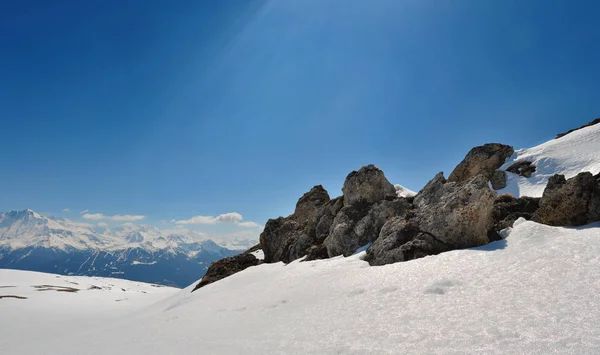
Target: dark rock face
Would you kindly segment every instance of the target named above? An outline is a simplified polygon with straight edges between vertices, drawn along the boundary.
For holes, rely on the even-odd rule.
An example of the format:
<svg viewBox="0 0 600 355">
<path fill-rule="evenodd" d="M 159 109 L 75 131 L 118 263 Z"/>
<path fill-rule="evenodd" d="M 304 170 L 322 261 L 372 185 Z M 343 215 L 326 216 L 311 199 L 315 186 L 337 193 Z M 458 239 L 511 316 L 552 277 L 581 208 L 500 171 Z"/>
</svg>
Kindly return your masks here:
<svg viewBox="0 0 600 355">
<path fill-rule="evenodd" d="M 322 244 L 318 244 L 320 245 L 315 245 L 311 246 L 307 252 L 307 255 L 304 261 L 309 261 L 329 258 L 327 251 L 327 248 Z"/>
<path fill-rule="evenodd" d="M 315 243 L 321 244 L 326 239 L 330 232 L 331 226 L 336 216 L 343 206 L 343 197 L 341 196 L 330 201 L 325 205 L 320 208 L 315 215 L 313 222 L 315 226 Z"/>
<path fill-rule="evenodd" d="M 562 137 L 568 134 L 581 129 L 584 128 L 600 123 L 600 118 L 598 118 L 578 128 L 569 130 L 569 131 L 562 133 L 558 134 L 555 139 L 561 138 Z"/>
<path fill-rule="evenodd" d="M 410 205 L 402 198 L 398 198 L 392 201 L 385 200 L 371 206 L 364 204 L 356 204 L 343 207 L 333 221 L 329 236 L 325 239 L 324 244 L 327 248 L 329 257 L 340 255 L 348 256 L 351 255 L 359 248 L 377 239 L 379 235 L 381 228 L 390 217 L 404 215 L 408 212 Z"/>
<path fill-rule="evenodd" d="M 506 187 L 507 183 L 507 179 L 506 172 L 501 170 L 496 170 L 493 174 L 490 180 L 493 189 L 496 190 L 504 189 Z"/>
<path fill-rule="evenodd" d="M 600 186 L 594 176 L 590 172 L 585 172 L 567 180 L 564 176 L 558 174 L 551 177 L 548 182 L 546 188 L 540 201 L 540 207 L 536 212 L 533 218 L 534 221 L 545 224 L 555 226 L 580 226 L 600 220 Z"/>
<path fill-rule="evenodd" d="M 392 199 L 396 198 L 396 191 L 394 187 L 385 177 L 384 173 L 379 169 L 373 165 L 368 165 L 350 173 L 345 180 L 342 190 L 344 198 L 344 206 L 359 204 L 372 204 L 387 199 Z"/>
<path fill-rule="evenodd" d="M 497 197 L 494 202 L 493 215 L 493 226 L 488 232 L 488 238 L 492 241 L 500 240 L 501 238 L 498 232 L 503 229 L 511 227 L 516 220 L 521 217 L 530 220 L 539 208 L 539 204 L 540 198 L 525 197 L 517 198 L 510 195 L 502 195 Z"/>
<path fill-rule="evenodd" d="M 489 180 L 497 169 L 514 153 L 513 147 L 506 145 L 495 143 L 491 143 L 471 149 L 464 159 L 454 170 L 449 176 L 448 181 L 453 182 L 465 182 L 478 175 L 482 174 Z"/>
<path fill-rule="evenodd" d="M 492 216 L 495 193 L 488 188 L 486 175 L 479 175 L 464 183 L 448 182 L 440 172 L 417 195 L 414 200 L 414 210 L 408 211 L 404 217 L 395 217 L 388 219 L 382 228 L 378 237 L 367 251 L 366 259 L 372 265 L 380 265 L 437 254 L 449 250 L 479 246 L 489 243 L 487 233 L 492 225 Z"/>
<path fill-rule="evenodd" d="M 303 195 L 297 202 L 295 210 L 293 214 L 295 220 L 301 223 L 307 222 L 319 209 L 321 207 L 330 201 L 329 195 L 322 185 L 318 185 L 313 187 L 310 191 Z"/>
<path fill-rule="evenodd" d="M 507 171 L 528 178 L 536 171 L 536 167 L 532 162 L 528 161 L 518 161 L 513 164 L 507 168 Z"/>
<path fill-rule="evenodd" d="M 198 283 L 192 291 L 193 292 L 204 286 L 244 270 L 249 267 L 258 265 L 261 262 L 253 255 L 251 253 L 260 249 L 260 245 L 258 245 L 241 254 L 235 256 L 222 259 L 211 264 L 202 280 Z"/>
</svg>

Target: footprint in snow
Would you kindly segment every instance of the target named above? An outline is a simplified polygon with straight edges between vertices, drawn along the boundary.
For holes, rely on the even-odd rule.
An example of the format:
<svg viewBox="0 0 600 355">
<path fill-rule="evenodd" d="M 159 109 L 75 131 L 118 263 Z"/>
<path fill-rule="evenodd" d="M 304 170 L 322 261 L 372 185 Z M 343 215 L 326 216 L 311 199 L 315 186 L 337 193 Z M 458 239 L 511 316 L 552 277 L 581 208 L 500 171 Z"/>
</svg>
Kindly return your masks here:
<svg viewBox="0 0 600 355">
<path fill-rule="evenodd" d="M 353 297 L 364 293 L 367 291 L 364 289 L 360 288 L 355 290 L 354 290 L 348 293 L 348 296 L 351 297 Z"/>
<path fill-rule="evenodd" d="M 433 283 L 427 287 L 424 291 L 425 294 L 435 294 L 442 295 L 449 291 L 452 287 L 459 285 L 459 283 L 455 281 L 449 280 L 441 280 Z"/>
</svg>

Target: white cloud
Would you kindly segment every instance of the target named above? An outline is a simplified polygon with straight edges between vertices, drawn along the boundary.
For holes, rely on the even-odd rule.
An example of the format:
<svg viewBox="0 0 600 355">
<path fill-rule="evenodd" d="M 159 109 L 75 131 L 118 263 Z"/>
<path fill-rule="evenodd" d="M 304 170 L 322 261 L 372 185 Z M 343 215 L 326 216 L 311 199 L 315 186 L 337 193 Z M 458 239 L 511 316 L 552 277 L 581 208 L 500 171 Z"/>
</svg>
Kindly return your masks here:
<svg viewBox="0 0 600 355">
<path fill-rule="evenodd" d="M 108 216 L 101 213 L 86 213 L 81 216 L 85 219 L 90 220 L 100 220 L 123 221 L 136 221 L 145 219 L 147 217 L 140 215 L 116 215 Z"/>
<path fill-rule="evenodd" d="M 69 208 L 65 208 L 64 207 L 63 212 L 70 212 L 70 209 Z"/>
<path fill-rule="evenodd" d="M 90 211 L 87 209 L 84 210 L 79 213 L 81 214 L 85 214 Z"/>
<path fill-rule="evenodd" d="M 98 225 L 97 226 L 105 228 L 108 228 L 108 224 L 104 222 L 100 222 L 96 224 Z"/>
<path fill-rule="evenodd" d="M 251 221 L 246 221 L 248 222 L 241 222 L 237 224 L 242 227 L 257 228 L 263 228 L 263 226 Z"/>
<path fill-rule="evenodd" d="M 184 225 L 200 224 L 209 225 L 213 225 L 218 223 L 223 224 L 231 224 L 247 228 L 263 228 L 263 226 L 255 222 L 249 221 L 243 221 L 243 216 L 236 212 L 230 212 L 232 213 L 227 213 L 216 216 L 195 216 L 189 219 L 185 220 L 171 220 L 171 223 L 174 223 L 179 226 Z"/>
<path fill-rule="evenodd" d="M 236 212 L 231 212 L 233 213 L 228 213 L 219 215 L 215 217 L 213 216 L 195 216 L 187 220 L 171 220 L 176 224 L 207 224 L 226 223 L 231 224 L 240 222 L 243 218 L 242 215 Z"/>
<path fill-rule="evenodd" d="M 81 222 L 68 221 L 72 224 L 78 227 L 89 228 L 93 227 L 94 225 L 89 223 Z"/>
</svg>

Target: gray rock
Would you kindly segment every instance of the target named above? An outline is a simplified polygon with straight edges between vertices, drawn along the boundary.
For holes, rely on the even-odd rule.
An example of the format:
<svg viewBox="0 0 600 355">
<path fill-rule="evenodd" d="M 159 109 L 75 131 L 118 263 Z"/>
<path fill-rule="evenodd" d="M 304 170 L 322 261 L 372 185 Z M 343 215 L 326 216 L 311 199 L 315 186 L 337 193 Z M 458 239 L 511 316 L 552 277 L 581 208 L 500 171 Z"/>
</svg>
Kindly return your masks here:
<svg viewBox="0 0 600 355">
<path fill-rule="evenodd" d="M 441 172 L 416 195 L 414 202 L 418 224 L 421 230 L 436 237 L 442 242 L 454 248 L 465 248 L 483 245 L 488 243 L 487 233 L 492 225 L 492 219 L 493 205 L 496 195 L 489 187 L 487 183 L 487 176 L 479 175 L 464 183 L 446 182 Z"/>
<path fill-rule="evenodd" d="M 270 263 L 282 261 L 289 262 L 297 258 L 297 251 L 302 248 L 297 243 L 306 244 L 306 248 L 310 247 L 310 242 L 307 242 L 308 236 L 304 233 L 305 227 L 291 218 L 278 217 L 280 218 L 268 220 L 263 231 L 260 236 L 260 244 L 265 255 L 264 261 Z"/>
<path fill-rule="evenodd" d="M 501 170 L 496 170 L 493 174 L 490 180 L 493 189 L 496 190 L 504 189 L 506 187 L 507 183 L 507 179 L 506 172 Z"/>
<path fill-rule="evenodd" d="M 526 197 L 517 198 L 511 195 L 505 194 L 497 197 L 494 202 L 493 217 L 493 225 L 488 234 L 489 242 L 501 239 L 500 235 L 498 233 L 499 231 L 508 227 L 512 227 L 515 221 L 519 218 L 524 218 L 528 220 L 532 219 L 535 213 L 539 208 L 539 204 L 540 198 Z"/>
<path fill-rule="evenodd" d="M 331 200 L 325 205 L 320 208 L 315 215 L 314 219 L 311 223 L 315 225 L 315 237 L 314 239 L 316 244 L 321 244 L 330 233 L 331 226 L 333 222 L 335 217 L 342 208 L 343 206 L 343 196 L 341 196 Z"/>
<path fill-rule="evenodd" d="M 294 219 L 300 223 L 304 223 L 309 221 L 309 220 L 319 209 L 321 207 L 330 201 L 329 195 L 322 185 L 318 185 L 313 187 L 310 191 L 303 195 L 298 201 L 296 205 L 295 210 L 293 214 Z"/>
<path fill-rule="evenodd" d="M 518 161 L 510 165 L 506 170 L 506 171 L 522 176 L 528 178 L 536 171 L 536 166 L 530 161 Z"/>
<path fill-rule="evenodd" d="M 464 159 L 454 170 L 449 176 L 448 181 L 453 182 L 465 182 L 478 175 L 482 174 L 489 180 L 495 171 L 503 165 L 507 158 L 509 158 L 514 152 L 513 147 L 506 145 L 495 143 L 491 143 L 471 149 Z"/>
<path fill-rule="evenodd" d="M 600 186 L 594 176 L 590 172 L 585 172 L 567 180 L 564 176 L 558 174 L 553 176 L 549 179 L 540 202 L 540 207 L 534 215 L 533 220 L 540 223 L 555 226 L 580 226 L 600 220 Z"/>
<path fill-rule="evenodd" d="M 261 263 L 252 253 L 260 249 L 260 245 L 256 245 L 243 253 L 235 256 L 226 258 L 213 262 L 209 267 L 205 275 L 192 291 L 193 292 L 204 286 L 222 279 L 244 270 L 249 267 L 255 266 Z"/>
<path fill-rule="evenodd" d="M 385 200 L 373 205 L 361 204 L 356 204 L 343 207 L 336 216 L 332 224 L 329 236 L 325 239 L 324 244 L 327 248 L 330 257 L 340 255 L 348 256 L 352 254 L 359 248 L 377 239 L 381 229 L 388 219 L 394 216 L 404 216 L 409 212 L 410 205 L 404 198 L 398 198 L 391 201 Z"/>
<path fill-rule="evenodd" d="M 383 172 L 378 168 L 373 165 L 362 166 L 358 171 L 351 172 L 347 177 L 344 183 L 342 190 L 344 197 L 344 206 L 348 206 L 356 204 L 371 204 L 379 202 L 385 199 L 394 199 L 396 196 L 396 191 L 394 187 L 386 178 Z"/>
</svg>

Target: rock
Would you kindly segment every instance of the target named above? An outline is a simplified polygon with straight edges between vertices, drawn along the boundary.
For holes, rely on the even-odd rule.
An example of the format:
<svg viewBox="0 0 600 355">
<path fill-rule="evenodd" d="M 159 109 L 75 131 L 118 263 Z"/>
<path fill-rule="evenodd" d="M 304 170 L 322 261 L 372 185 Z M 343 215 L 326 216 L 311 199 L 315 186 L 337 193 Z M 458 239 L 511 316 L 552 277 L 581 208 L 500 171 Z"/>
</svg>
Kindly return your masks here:
<svg viewBox="0 0 600 355">
<path fill-rule="evenodd" d="M 306 259 L 303 261 L 309 261 L 322 259 L 326 259 L 330 256 L 328 256 L 327 248 L 322 244 L 318 244 L 320 245 L 314 245 L 310 247 L 307 253 Z"/>
<path fill-rule="evenodd" d="M 331 200 L 325 205 L 320 208 L 317 212 L 315 216 L 314 222 L 315 228 L 315 235 L 314 242 L 317 244 L 322 244 L 326 237 L 329 235 L 331 227 L 335 217 L 342 208 L 343 206 L 343 196 L 341 196 Z"/>
<path fill-rule="evenodd" d="M 487 231 L 492 227 L 492 215 L 494 202 L 496 195 L 489 187 L 487 183 L 488 178 L 484 175 L 478 175 L 463 183 L 451 182 L 446 182 L 441 172 L 416 195 L 414 202 L 416 216 L 420 230 L 437 238 L 440 242 L 449 246 L 453 249 L 466 248 L 483 245 L 488 243 Z"/>
<path fill-rule="evenodd" d="M 540 207 L 536 212 L 533 218 L 534 221 L 545 224 L 555 226 L 580 226 L 600 220 L 600 187 L 595 177 L 590 172 L 583 172 L 572 178 L 566 180 L 564 175 L 556 174 L 549 179 L 540 202 Z"/>
<path fill-rule="evenodd" d="M 243 253 L 232 257 L 225 258 L 211 263 L 205 275 L 192 291 L 193 292 L 202 287 L 244 270 L 249 267 L 258 265 L 261 262 L 251 253 L 255 251 L 260 250 L 260 246 L 256 246 Z"/>
<path fill-rule="evenodd" d="M 558 134 L 555 139 L 561 138 L 562 137 L 568 134 L 581 129 L 584 128 L 600 123 L 600 118 L 598 118 L 578 128 L 569 130 L 569 131 L 562 133 Z"/>
<path fill-rule="evenodd" d="M 445 245 L 432 236 L 422 231 L 419 226 L 417 221 L 400 217 L 394 217 L 389 219 L 382 229 L 379 237 L 366 252 L 365 261 L 368 261 L 370 265 L 383 265 L 398 262 L 411 260 L 431 255 L 439 254 L 444 251 L 450 250 L 449 246 Z"/>
<path fill-rule="evenodd" d="M 528 178 L 536 171 L 536 167 L 532 162 L 528 161 L 517 161 L 506 169 L 506 171 Z"/>
<path fill-rule="evenodd" d="M 369 205 L 365 203 L 352 205 L 343 207 L 336 216 L 332 224 L 329 236 L 325 239 L 324 244 L 327 248 L 328 254 L 331 257 L 339 255 L 350 256 L 359 248 L 367 244 L 376 240 L 382 227 L 390 217 L 402 215 L 406 215 L 410 206 L 406 200 L 402 198 L 398 198 L 392 201 L 385 200 L 373 205 Z"/>
<path fill-rule="evenodd" d="M 353 171 L 347 176 L 342 189 L 344 197 L 344 206 L 348 206 L 358 204 L 371 204 L 379 202 L 385 199 L 394 199 L 396 196 L 396 191 L 394 187 L 386 178 L 383 172 L 378 168 L 373 165 L 362 166 L 358 171 Z"/>
<path fill-rule="evenodd" d="M 526 197 L 517 198 L 511 195 L 505 194 L 497 197 L 494 202 L 493 215 L 493 226 L 488 232 L 488 238 L 492 241 L 500 240 L 501 238 L 498 232 L 503 229 L 513 226 L 513 223 L 519 218 L 524 218 L 528 220 L 532 219 L 534 214 L 538 210 L 540 198 Z"/>
<path fill-rule="evenodd" d="M 506 145 L 495 143 L 491 143 L 471 149 L 464 159 L 454 170 L 449 176 L 448 181 L 453 182 L 465 182 L 478 175 L 482 174 L 488 179 L 490 179 L 495 171 L 503 165 L 507 158 L 509 158 L 514 152 L 513 147 Z"/>
<path fill-rule="evenodd" d="M 318 210 L 321 207 L 330 201 L 329 195 L 322 185 L 318 185 L 313 187 L 310 191 L 303 195 L 298 201 L 296 205 L 294 214 L 293 215 L 295 220 L 301 223 L 307 222 Z"/>
<path fill-rule="evenodd" d="M 505 188 L 507 184 L 507 179 L 506 172 L 501 170 L 496 170 L 493 174 L 490 180 L 493 189 L 496 190 L 500 190 Z"/>
</svg>

